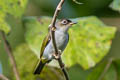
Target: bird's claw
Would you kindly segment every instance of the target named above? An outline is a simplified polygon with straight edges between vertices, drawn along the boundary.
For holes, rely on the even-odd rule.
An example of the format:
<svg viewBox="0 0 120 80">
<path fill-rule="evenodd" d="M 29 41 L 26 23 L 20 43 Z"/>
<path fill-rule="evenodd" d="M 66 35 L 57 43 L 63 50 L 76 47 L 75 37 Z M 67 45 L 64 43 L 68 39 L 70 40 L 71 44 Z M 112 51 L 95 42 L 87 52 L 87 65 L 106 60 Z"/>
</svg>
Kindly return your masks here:
<svg viewBox="0 0 120 80">
<path fill-rule="evenodd" d="M 53 55 L 56 60 L 58 60 L 61 56 L 61 50 L 58 50 L 58 53 L 57 56 L 55 52 Z"/>
<path fill-rule="evenodd" d="M 60 58 L 60 54 L 57 54 L 56 56 L 55 52 L 53 55 L 56 60 L 58 60 Z"/>
</svg>

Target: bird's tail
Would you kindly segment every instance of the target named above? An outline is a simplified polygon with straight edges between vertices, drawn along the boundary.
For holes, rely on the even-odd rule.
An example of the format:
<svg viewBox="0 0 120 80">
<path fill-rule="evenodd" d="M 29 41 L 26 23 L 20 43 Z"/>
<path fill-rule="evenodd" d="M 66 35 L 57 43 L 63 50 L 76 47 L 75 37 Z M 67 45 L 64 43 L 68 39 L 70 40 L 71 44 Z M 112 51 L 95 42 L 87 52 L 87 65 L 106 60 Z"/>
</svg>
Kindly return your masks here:
<svg viewBox="0 0 120 80">
<path fill-rule="evenodd" d="M 40 63 L 38 63 L 36 68 L 35 69 L 34 74 L 40 74 L 42 70 L 46 63 L 43 63 L 41 59 L 39 62 Z"/>
</svg>

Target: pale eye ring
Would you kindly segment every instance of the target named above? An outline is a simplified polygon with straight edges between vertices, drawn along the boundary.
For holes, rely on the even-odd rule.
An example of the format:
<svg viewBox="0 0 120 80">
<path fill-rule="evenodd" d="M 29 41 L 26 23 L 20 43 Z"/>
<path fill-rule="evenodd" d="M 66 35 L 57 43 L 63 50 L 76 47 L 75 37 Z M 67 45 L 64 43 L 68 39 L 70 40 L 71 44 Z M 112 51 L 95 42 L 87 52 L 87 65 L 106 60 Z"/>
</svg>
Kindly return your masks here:
<svg viewBox="0 0 120 80">
<path fill-rule="evenodd" d="M 65 25 L 69 22 L 65 20 L 64 19 L 61 23 Z"/>
</svg>

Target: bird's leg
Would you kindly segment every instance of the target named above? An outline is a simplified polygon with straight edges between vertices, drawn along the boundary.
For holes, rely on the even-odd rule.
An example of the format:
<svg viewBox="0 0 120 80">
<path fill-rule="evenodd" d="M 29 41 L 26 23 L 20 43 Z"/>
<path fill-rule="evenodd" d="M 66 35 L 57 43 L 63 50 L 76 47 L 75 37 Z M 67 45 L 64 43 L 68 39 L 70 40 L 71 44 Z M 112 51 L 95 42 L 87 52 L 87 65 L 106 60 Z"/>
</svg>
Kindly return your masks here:
<svg viewBox="0 0 120 80">
<path fill-rule="evenodd" d="M 58 53 L 57 56 L 55 52 L 53 55 L 53 56 L 57 61 L 61 56 L 61 52 L 62 54 L 61 50 L 58 50 Z"/>
</svg>

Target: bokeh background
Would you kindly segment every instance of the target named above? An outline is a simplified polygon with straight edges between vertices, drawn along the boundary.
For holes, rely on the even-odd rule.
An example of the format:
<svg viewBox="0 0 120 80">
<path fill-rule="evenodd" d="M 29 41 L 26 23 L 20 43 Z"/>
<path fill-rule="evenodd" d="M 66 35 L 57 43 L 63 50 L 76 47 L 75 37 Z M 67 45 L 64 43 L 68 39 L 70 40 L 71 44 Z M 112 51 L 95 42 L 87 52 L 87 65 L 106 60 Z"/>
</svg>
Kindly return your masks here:
<svg viewBox="0 0 120 80">
<path fill-rule="evenodd" d="M 120 41 L 120 0 L 76 0 L 79 2 L 84 4 L 78 4 L 75 2 L 71 0 L 65 0 L 65 2 L 61 11 L 57 19 L 66 18 L 79 22 L 75 25 L 69 30 L 70 36 L 70 41 L 62 57 L 64 62 L 65 62 L 68 73 L 70 77 L 70 80 L 120 80 Z M 21 80 L 64 80 L 64 77 L 62 73 L 57 65 L 57 62 L 50 63 L 50 64 L 45 67 L 41 75 L 36 75 L 38 76 L 33 75 L 33 71 L 36 64 L 39 58 L 39 53 L 41 44 L 44 37 L 47 33 L 47 29 L 53 15 L 56 7 L 60 0 L 0 0 L 0 30 L 4 31 L 6 33 L 6 37 L 9 42 L 12 49 L 20 76 Z M 4 75 L 11 80 L 16 80 L 13 72 L 11 63 L 10 62 L 9 57 L 6 52 L 4 48 L 3 40 L 2 39 L 0 35 L 0 74 Z"/>
</svg>

